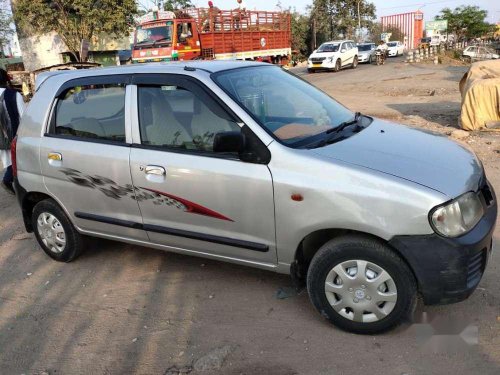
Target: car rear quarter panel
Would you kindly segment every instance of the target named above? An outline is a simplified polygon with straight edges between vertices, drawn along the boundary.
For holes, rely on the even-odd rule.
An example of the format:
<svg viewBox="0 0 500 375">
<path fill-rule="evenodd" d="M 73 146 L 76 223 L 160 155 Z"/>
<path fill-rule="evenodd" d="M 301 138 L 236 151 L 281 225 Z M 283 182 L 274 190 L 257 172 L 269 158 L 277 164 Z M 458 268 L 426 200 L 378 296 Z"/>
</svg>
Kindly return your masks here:
<svg viewBox="0 0 500 375">
<path fill-rule="evenodd" d="M 325 160 L 316 156 L 307 150 L 294 150 L 275 142 L 269 146 L 273 156 L 269 167 L 273 176 L 275 195 L 276 231 L 279 264 L 283 267 L 292 263 L 298 246 L 307 235 L 316 231 L 326 229 L 346 229 L 370 234 L 388 241 L 395 235 L 421 235 L 434 233 L 428 221 L 428 214 L 431 209 L 447 200 L 443 194 L 402 179 L 339 161 Z M 290 197 L 294 194 L 302 194 L 303 201 L 295 201 Z"/>
<path fill-rule="evenodd" d="M 47 84 L 42 86 L 32 99 L 29 105 L 23 114 L 17 136 L 18 137 L 16 158 L 18 171 L 18 178 L 21 186 L 29 192 L 41 192 L 46 193 L 46 189 L 44 185 L 41 170 L 39 148 L 42 134 L 44 133 L 44 126 L 47 120 L 56 88 Z"/>
</svg>

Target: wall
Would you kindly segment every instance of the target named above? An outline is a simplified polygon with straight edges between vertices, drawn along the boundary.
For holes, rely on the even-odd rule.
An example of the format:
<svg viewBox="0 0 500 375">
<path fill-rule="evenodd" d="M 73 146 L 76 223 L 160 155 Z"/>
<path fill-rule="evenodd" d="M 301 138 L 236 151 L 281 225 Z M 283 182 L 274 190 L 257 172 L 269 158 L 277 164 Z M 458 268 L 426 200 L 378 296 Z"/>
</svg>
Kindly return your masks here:
<svg viewBox="0 0 500 375">
<path fill-rule="evenodd" d="M 65 44 L 55 32 L 52 32 L 48 34 L 19 38 L 19 42 L 22 53 L 25 70 L 30 71 L 53 65 L 59 64 L 63 62 L 61 53 L 67 51 L 67 48 Z"/>
<path fill-rule="evenodd" d="M 53 65 L 60 64 L 65 62 L 62 53 L 68 52 L 67 47 L 57 33 L 53 32 L 48 34 L 23 38 L 19 40 L 20 46 L 22 51 L 24 64 L 27 71 L 31 71 Z M 130 49 L 129 37 L 117 38 L 113 36 L 104 34 L 93 39 L 90 48 L 91 51 L 113 51 L 113 57 L 116 50 L 121 50 Z"/>
</svg>

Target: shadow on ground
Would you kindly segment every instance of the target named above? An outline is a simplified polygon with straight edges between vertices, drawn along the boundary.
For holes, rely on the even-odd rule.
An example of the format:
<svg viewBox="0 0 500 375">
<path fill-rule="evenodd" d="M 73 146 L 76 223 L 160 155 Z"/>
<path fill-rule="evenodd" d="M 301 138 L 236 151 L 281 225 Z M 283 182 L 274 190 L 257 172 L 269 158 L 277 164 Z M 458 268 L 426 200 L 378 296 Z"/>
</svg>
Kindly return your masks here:
<svg viewBox="0 0 500 375">
<path fill-rule="evenodd" d="M 444 127 L 459 128 L 458 121 L 460 114 L 460 103 L 449 101 L 439 101 L 431 105 L 427 103 L 397 103 L 387 104 L 388 107 L 397 111 L 404 117 L 413 116 L 417 116 L 428 122 L 436 123 Z"/>
</svg>

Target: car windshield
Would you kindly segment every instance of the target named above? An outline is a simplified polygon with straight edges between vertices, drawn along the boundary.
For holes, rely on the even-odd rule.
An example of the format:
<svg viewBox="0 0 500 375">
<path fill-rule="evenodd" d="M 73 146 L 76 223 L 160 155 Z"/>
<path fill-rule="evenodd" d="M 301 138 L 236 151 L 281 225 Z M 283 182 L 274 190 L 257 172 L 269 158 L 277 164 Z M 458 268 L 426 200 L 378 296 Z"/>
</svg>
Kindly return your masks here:
<svg viewBox="0 0 500 375">
<path fill-rule="evenodd" d="M 310 140 L 311 142 L 326 136 L 326 132 L 344 122 L 352 120 L 354 116 L 352 112 L 315 87 L 278 67 L 268 66 L 260 66 L 258 67 L 248 67 L 219 72 L 213 75 L 214 81 L 245 109 L 268 132 L 285 144 L 291 147 L 301 147 Z"/>
<path fill-rule="evenodd" d="M 339 45 L 341 44 L 333 44 L 329 43 L 331 44 L 324 44 L 319 47 L 317 51 L 318 52 L 322 53 L 325 52 L 337 52 L 339 49 Z"/>
<path fill-rule="evenodd" d="M 390 42 L 386 44 L 390 47 L 394 47 L 398 44 L 395 42 Z"/>
<path fill-rule="evenodd" d="M 141 27 L 136 32 L 135 41 L 135 45 L 144 44 L 159 42 L 159 41 L 168 43 L 172 41 L 172 26 L 165 26 L 161 26 L 149 27 L 145 26 Z"/>
<path fill-rule="evenodd" d="M 356 46 L 358 47 L 358 51 L 370 51 L 372 49 L 372 45 L 362 45 L 364 44 Z"/>
</svg>

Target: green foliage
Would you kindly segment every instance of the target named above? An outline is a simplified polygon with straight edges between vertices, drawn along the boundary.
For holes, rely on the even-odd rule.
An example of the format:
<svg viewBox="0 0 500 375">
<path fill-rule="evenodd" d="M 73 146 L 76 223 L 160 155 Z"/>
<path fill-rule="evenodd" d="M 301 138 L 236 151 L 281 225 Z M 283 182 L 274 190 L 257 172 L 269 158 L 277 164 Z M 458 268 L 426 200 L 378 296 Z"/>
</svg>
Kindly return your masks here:
<svg viewBox="0 0 500 375">
<path fill-rule="evenodd" d="M 356 29 L 358 28 L 358 4 L 361 24 L 361 28 L 369 28 L 373 23 L 376 18 L 375 11 L 375 5 L 365 0 L 314 0 L 311 10 L 311 14 L 316 23 L 318 40 L 318 45 L 323 42 L 341 37 L 350 39 L 354 38 Z"/>
<path fill-rule="evenodd" d="M 308 44 L 308 40 L 310 40 L 311 28 L 310 29 L 311 23 L 310 17 L 303 15 L 296 11 L 292 11 L 291 14 L 292 43 L 292 50 L 297 53 L 299 60 L 306 58 L 310 53 L 310 49 Z"/>
<path fill-rule="evenodd" d="M 166 0 L 164 4 L 164 9 L 168 11 L 172 11 L 185 9 L 193 7 L 193 5 L 190 0 Z"/>
<path fill-rule="evenodd" d="M 119 36 L 127 36 L 134 21 L 133 19 L 137 12 L 137 6 L 135 0 L 15 0 L 14 18 L 17 24 L 19 33 L 29 35 L 56 31 L 71 52 L 78 60 L 82 40 L 90 40 L 101 33 L 112 34 Z"/>
<path fill-rule="evenodd" d="M 452 10 L 449 8 L 444 8 L 439 15 L 434 18 L 437 20 L 448 20 L 448 32 L 456 34 L 459 39 L 480 37 L 485 35 L 493 30 L 494 26 L 486 22 L 485 20 L 488 14 L 486 10 L 481 9 L 477 6 L 461 6 Z"/>
<path fill-rule="evenodd" d="M 398 26 L 394 25 L 388 25 L 388 26 L 384 28 L 383 32 L 392 34 L 390 38 L 390 40 L 395 41 L 403 41 L 405 36 L 406 36 L 401 30 Z M 380 39 L 380 34 L 379 37 Z"/>
</svg>

